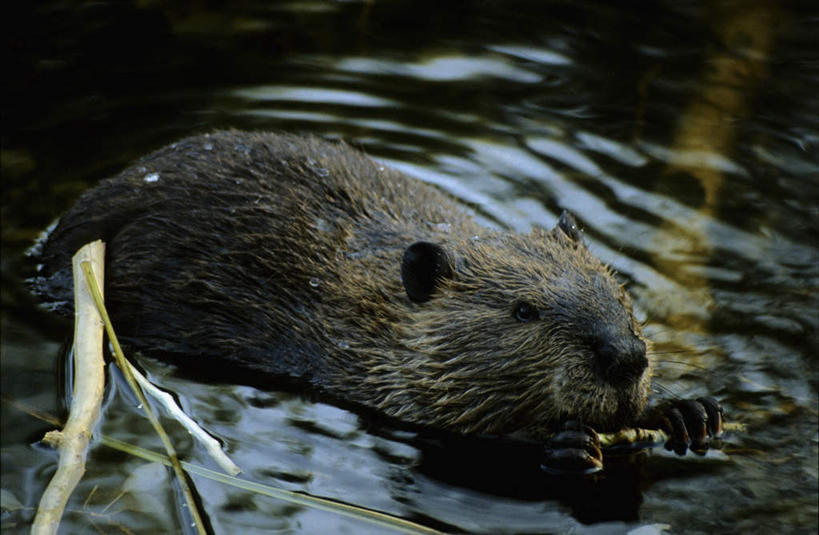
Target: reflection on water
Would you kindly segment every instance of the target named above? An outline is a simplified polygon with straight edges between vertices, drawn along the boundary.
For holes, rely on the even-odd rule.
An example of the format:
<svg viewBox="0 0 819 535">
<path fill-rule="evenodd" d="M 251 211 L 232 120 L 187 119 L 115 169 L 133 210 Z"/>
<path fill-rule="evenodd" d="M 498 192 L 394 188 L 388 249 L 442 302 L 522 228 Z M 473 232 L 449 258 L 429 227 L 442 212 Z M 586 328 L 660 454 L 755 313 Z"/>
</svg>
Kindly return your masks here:
<svg viewBox="0 0 819 535">
<path fill-rule="evenodd" d="M 609 4 L 546 2 L 468 2 L 445 7 L 425 2 L 294 2 L 274 5 L 245 1 L 226 13 L 147 2 L 132 6 L 90 2 L 69 11 L 58 4 L 20 7 L 6 42 L 12 53 L 2 135 L 3 394 L 58 414 L 64 410 L 54 359 L 71 326 L 35 308 L 20 280 L 29 274 L 21 255 L 36 235 L 84 189 L 136 157 L 180 136 L 217 127 L 276 129 L 346 139 L 379 160 L 454 194 L 485 224 L 525 231 L 534 224 L 550 228 L 564 207 L 577 215 L 592 250 L 621 273 L 655 346 L 659 384 L 674 395 L 689 397 L 712 393 L 722 400 L 728 420 L 747 424 L 747 431 L 727 436 L 724 451 L 680 459 L 659 449 L 609 472 L 608 483 L 572 489 L 549 482 L 502 481 L 488 476 L 509 455 L 481 456 L 473 444 L 455 453 L 469 462 L 459 474 L 413 437 L 379 429 L 367 417 L 285 392 L 174 375 L 168 366 L 145 361 L 155 380 L 177 393 L 187 411 L 224 442 L 249 479 L 384 511 L 436 527 L 473 532 L 621 532 L 642 526 L 648 531 L 814 533 L 817 523 L 817 329 L 819 325 L 819 157 L 819 66 L 814 35 L 815 8 L 760 2 L 749 8 L 727 1 L 623 7 Z M 157 484 L 164 471 L 99 446 L 90 453 L 88 472 L 69 505 L 68 530 L 174 531 L 177 521 L 173 488 Z M 380 533 L 360 522 L 196 479 L 195 484 L 215 532 L 283 531 Z M 31 444 L 49 427 L 3 404 L 3 527 L 25 531 L 57 457 Z M 111 396 L 100 431 L 143 447 L 159 449 L 149 426 L 121 393 Z M 210 462 L 181 429 L 171 430 L 183 455 L 206 466 Z"/>
</svg>

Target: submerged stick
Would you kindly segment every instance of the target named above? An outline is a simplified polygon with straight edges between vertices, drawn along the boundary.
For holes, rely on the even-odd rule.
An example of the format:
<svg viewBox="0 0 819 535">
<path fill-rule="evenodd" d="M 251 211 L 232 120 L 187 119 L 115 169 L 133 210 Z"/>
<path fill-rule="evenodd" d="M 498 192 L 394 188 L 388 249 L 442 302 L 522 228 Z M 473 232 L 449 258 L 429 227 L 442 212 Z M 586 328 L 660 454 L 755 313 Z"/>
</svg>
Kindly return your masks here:
<svg viewBox="0 0 819 535">
<path fill-rule="evenodd" d="M 103 322 L 87 286 L 80 265 L 86 263 L 99 279 L 103 279 L 105 245 L 99 240 L 82 247 L 72 259 L 75 293 L 74 369 L 74 387 L 69 416 L 63 431 L 49 431 L 42 441 L 60 450 L 58 468 L 41 498 L 31 531 L 35 535 L 43 535 L 56 533 L 68 499 L 85 472 L 85 463 L 89 444 L 95 426 L 99 418 L 104 386 L 103 331 Z"/>
</svg>

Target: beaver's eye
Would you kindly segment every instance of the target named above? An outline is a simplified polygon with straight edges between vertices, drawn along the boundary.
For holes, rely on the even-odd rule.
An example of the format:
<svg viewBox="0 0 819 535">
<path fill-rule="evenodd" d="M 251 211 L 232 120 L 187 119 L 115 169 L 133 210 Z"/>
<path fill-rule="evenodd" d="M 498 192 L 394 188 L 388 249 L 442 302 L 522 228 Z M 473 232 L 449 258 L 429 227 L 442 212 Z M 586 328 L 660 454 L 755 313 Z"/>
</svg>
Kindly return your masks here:
<svg viewBox="0 0 819 535">
<path fill-rule="evenodd" d="M 527 303 L 521 302 L 515 305 L 514 311 L 514 315 L 515 319 L 524 323 L 536 319 L 537 315 L 537 310 L 532 306 Z"/>
</svg>

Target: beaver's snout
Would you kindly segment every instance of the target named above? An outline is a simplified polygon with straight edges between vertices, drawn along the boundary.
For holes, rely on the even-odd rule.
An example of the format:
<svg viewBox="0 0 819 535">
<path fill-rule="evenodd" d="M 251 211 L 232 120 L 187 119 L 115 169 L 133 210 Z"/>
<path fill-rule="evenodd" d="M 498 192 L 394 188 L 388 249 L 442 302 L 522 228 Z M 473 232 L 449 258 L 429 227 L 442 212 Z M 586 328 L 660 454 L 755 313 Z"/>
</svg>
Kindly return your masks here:
<svg viewBox="0 0 819 535">
<path fill-rule="evenodd" d="M 612 384 L 619 384 L 637 380 L 641 377 L 648 366 L 648 360 L 646 354 L 646 344 L 638 337 L 631 333 L 625 334 L 612 332 L 608 328 L 598 332 L 593 347 L 598 371 L 605 380 Z"/>
</svg>

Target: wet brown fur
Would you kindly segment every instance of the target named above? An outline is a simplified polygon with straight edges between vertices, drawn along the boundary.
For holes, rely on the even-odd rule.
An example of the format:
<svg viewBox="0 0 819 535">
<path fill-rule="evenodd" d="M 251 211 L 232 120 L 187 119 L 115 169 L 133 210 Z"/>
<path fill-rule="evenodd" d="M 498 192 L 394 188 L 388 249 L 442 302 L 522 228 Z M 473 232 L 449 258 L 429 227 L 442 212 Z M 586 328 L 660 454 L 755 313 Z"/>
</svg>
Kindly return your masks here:
<svg viewBox="0 0 819 535">
<path fill-rule="evenodd" d="M 602 336 L 642 339 L 624 289 L 586 247 L 558 227 L 551 231 L 536 229 L 525 235 L 490 230 L 481 226 L 442 193 L 367 158 L 343 144 L 296 136 L 230 131 L 189 138 L 159 150 L 83 195 L 37 251 L 42 267 L 33 286 L 46 300 L 70 302 L 69 256 L 84 242 L 100 237 L 108 242 L 106 294 L 115 324 L 126 345 L 149 353 L 183 355 L 193 366 L 196 359 L 217 359 L 270 374 L 297 377 L 335 396 L 409 422 L 465 433 L 486 433 L 538 438 L 548 435 L 562 418 L 575 417 L 602 431 L 631 423 L 645 406 L 650 369 L 627 381 L 611 382 L 600 376 L 593 341 Z M 415 303 L 408 298 L 400 273 L 402 254 L 409 245 L 420 240 L 440 244 L 448 253 L 453 276 L 441 280 L 428 302 Z M 540 318 L 523 324 L 513 316 L 520 301 L 538 307 Z"/>
</svg>

